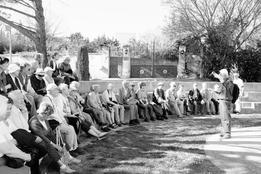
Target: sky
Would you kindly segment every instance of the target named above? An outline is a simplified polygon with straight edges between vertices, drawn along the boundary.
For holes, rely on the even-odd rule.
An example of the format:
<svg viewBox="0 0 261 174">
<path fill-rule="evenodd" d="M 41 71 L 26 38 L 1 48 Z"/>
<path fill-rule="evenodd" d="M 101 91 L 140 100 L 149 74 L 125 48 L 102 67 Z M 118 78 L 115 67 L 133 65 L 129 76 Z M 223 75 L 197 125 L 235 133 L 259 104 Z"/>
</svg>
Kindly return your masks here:
<svg viewBox="0 0 261 174">
<path fill-rule="evenodd" d="M 148 34 L 160 34 L 162 27 L 166 24 L 168 13 L 168 7 L 163 5 L 160 0 L 43 0 L 47 22 L 54 26 L 51 28 L 57 28 L 55 34 L 62 36 L 69 36 L 71 33 L 80 32 L 91 40 L 98 36 L 104 35 L 116 38 L 125 43 L 130 37 L 139 37 Z"/>
</svg>

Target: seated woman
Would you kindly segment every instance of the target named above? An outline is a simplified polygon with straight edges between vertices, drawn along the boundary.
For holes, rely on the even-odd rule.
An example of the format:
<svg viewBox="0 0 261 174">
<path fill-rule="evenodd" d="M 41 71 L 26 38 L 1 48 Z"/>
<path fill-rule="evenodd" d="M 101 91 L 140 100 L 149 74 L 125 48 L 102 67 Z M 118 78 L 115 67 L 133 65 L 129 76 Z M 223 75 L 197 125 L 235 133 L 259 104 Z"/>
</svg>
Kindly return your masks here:
<svg viewBox="0 0 261 174">
<path fill-rule="evenodd" d="M 129 125 L 132 126 L 139 124 L 140 124 L 138 117 L 139 117 L 138 113 L 138 109 L 137 105 L 136 105 L 138 101 L 136 100 L 134 88 L 133 91 L 130 87 L 130 86 L 129 82 L 124 80 L 122 83 L 122 87 L 119 90 L 119 103 L 124 106 L 125 110 L 128 109 L 130 110 L 130 116 Z"/>
<path fill-rule="evenodd" d="M 157 119 L 161 120 L 164 119 L 168 119 L 167 114 L 168 116 L 168 104 L 165 97 L 165 93 L 163 89 L 164 83 L 160 82 L 159 82 L 156 89 L 153 92 L 153 99 L 152 99 L 154 103 L 161 107 L 162 111 L 163 114 L 161 115 L 157 115 Z"/>
<path fill-rule="evenodd" d="M 55 83 L 55 82 L 52 76 L 53 72 L 53 69 L 50 67 L 45 67 L 44 71 L 45 73 L 44 77 L 43 78 L 44 82 L 45 81 L 46 86 L 49 84 L 54 83 Z"/>
<path fill-rule="evenodd" d="M 185 111 L 181 114 L 188 115 L 189 111 L 188 109 L 188 105 L 187 96 L 184 90 L 184 89 L 183 85 L 179 85 L 179 88 L 177 92 L 177 99 L 178 103 L 183 104 L 184 109 L 182 110 Z"/>
<path fill-rule="evenodd" d="M 60 63 L 59 70 L 60 72 L 63 79 L 64 79 L 64 83 L 68 85 L 73 81 L 77 81 L 78 80 L 76 76 L 73 73 L 73 71 L 70 64 L 70 58 L 68 57 L 67 56 L 61 64 Z"/>
<path fill-rule="evenodd" d="M 184 110 L 183 112 L 184 106 L 183 108 L 183 103 L 181 104 L 177 98 L 177 86 L 175 82 L 171 82 L 170 84 L 170 88 L 167 90 L 166 91 L 166 99 L 168 103 L 169 109 L 169 110 L 172 114 L 176 113 L 178 117 L 183 117 L 183 114 Z"/>
<path fill-rule="evenodd" d="M 147 122 L 150 120 L 155 121 L 156 116 L 153 110 L 153 106 L 148 102 L 147 93 L 146 88 L 145 90 L 146 84 L 147 83 L 141 82 L 139 84 L 139 88 L 136 92 L 136 96 L 138 101 L 140 101 L 136 104 L 138 105 L 138 110 L 139 114 L 143 116 L 144 117 L 144 121 Z"/>
<path fill-rule="evenodd" d="M 37 111 L 38 114 L 30 119 L 29 123 L 31 129 L 33 133 L 41 138 L 46 146 L 48 147 L 47 150 L 48 154 L 52 160 L 58 163 L 60 167 L 60 171 L 63 172 L 68 173 L 72 173 L 76 171 L 74 170 L 73 170 L 62 162 L 61 157 L 57 151 L 62 151 L 62 147 L 56 145 L 56 137 L 49 124 L 47 120 L 49 116 L 53 114 L 53 110 L 52 106 L 46 103 L 41 103 L 39 108 Z M 79 160 L 76 159 L 70 155 L 69 156 L 69 163 L 79 163 Z"/>
<path fill-rule="evenodd" d="M 114 114 L 116 122 L 117 125 L 120 126 L 123 124 L 125 124 L 124 119 L 124 108 L 123 106 L 119 104 L 117 100 L 114 92 L 113 91 L 113 86 L 110 82 L 107 87 L 107 91 L 106 89 L 103 93 L 103 98 L 106 104 L 114 109 Z"/>
<path fill-rule="evenodd" d="M 50 125 L 52 129 L 56 129 L 57 127 L 60 129 L 61 133 L 65 138 L 65 142 L 67 150 L 71 152 L 73 155 L 82 154 L 82 150 L 81 152 L 78 147 L 77 136 L 73 126 L 69 125 L 65 117 L 67 113 L 64 112 L 64 97 L 60 93 L 60 89 L 54 84 L 49 84 L 47 87 L 47 95 L 43 98 L 42 102 L 45 102 L 50 104 L 54 109 L 54 113 L 51 118 L 50 116 L 49 119 L 51 120 L 48 120 Z"/>
<path fill-rule="evenodd" d="M 99 93 L 100 87 L 99 85 L 92 85 L 91 88 L 91 92 L 89 94 L 89 103 L 92 108 L 93 108 L 101 114 L 104 120 L 106 120 L 109 125 L 110 128 L 115 128 L 118 126 L 113 122 L 112 113 L 111 112 L 104 107 L 101 101 Z"/>
<path fill-rule="evenodd" d="M 67 112 L 69 116 L 67 117 L 69 121 L 69 124 L 71 121 L 72 125 L 78 124 L 77 123 L 78 120 L 80 122 L 81 128 L 86 134 L 90 134 L 99 139 L 100 139 L 107 134 L 105 133 L 103 133 L 98 130 L 94 127 L 94 123 L 92 121 L 90 116 L 86 113 L 82 112 L 82 108 L 80 104 L 78 101 L 76 93 L 77 93 L 77 89 L 75 87 L 71 86 L 70 87 L 71 92 L 69 94 L 69 90 L 67 85 L 66 84 L 62 84 L 59 86 L 61 90 L 63 95 L 67 101 L 65 101 L 67 106 L 64 107 L 68 107 Z"/>
<path fill-rule="evenodd" d="M 38 68 L 34 74 L 30 77 L 30 81 L 31 85 L 35 92 L 39 95 L 45 96 L 46 94 L 46 86 L 45 82 L 43 78 L 45 74 L 43 69 L 39 68 Z"/>
</svg>

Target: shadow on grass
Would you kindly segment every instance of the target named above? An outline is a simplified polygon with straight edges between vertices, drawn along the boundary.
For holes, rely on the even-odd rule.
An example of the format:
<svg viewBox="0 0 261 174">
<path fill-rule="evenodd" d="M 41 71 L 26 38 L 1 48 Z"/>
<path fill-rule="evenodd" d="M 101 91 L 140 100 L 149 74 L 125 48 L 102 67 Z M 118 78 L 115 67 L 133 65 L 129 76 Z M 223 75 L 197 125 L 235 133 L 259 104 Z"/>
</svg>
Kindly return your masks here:
<svg viewBox="0 0 261 174">
<path fill-rule="evenodd" d="M 112 134 L 105 139 L 88 145 L 84 147 L 85 155 L 81 157 L 83 163 L 75 167 L 81 174 L 88 173 L 92 174 L 101 173 L 149 173 L 153 172 L 166 173 L 196 173 L 194 171 L 201 173 L 224 173 L 205 158 L 205 153 L 203 149 L 206 136 L 217 133 L 216 127 L 221 122 L 216 118 L 211 118 L 197 119 L 189 118 L 191 119 L 177 120 L 172 119 L 165 121 L 142 124 L 141 126 L 127 127 Z M 209 166 L 205 166 L 206 162 Z"/>
</svg>

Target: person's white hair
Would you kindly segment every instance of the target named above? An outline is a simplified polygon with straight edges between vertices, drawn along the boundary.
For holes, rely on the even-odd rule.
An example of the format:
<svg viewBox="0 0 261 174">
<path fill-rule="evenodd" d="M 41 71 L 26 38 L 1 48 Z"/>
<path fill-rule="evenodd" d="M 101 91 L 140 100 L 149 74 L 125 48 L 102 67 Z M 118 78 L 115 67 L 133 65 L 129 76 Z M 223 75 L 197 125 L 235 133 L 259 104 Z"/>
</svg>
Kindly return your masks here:
<svg viewBox="0 0 261 174">
<path fill-rule="evenodd" d="M 8 67 L 8 71 L 9 73 L 13 73 L 20 70 L 20 67 L 16 64 L 10 64 Z"/>
<path fill-rule="evenodd" d="M 52 107 L 49 103 L 45 102 L 42 102 L 37 110 L 38 115 L 39 114 L 42 114 L 46 112 L 47 108 L 48 107 Z"/>
<path fill-rule="evenodd" d="M 220 72 L 220 76 L 222 76 L 224 78 L 228 78 L 229 76 L 227 69 L 221 69 Z"/>
<path fill-rule="evenodd" d="M 67 89 L 68 91 L 68 85 L 64 83 L 62 83 L 59 85 L 59 89 L 62 90 L 62 91 Z"/>
<path fill-rule="evenodd" d="M 76 81 L 72 81 L 70 84 L 70 87 L 72 85 L 78 89 L 80 88 L 80 83 Z"/>
<path fill-rule="evenodd" d="M 19 102 L 19 101 L 24 99 L 24 97 L 21 91 L 19 90 L 16 90 L 12 91 L 8 93 L 8 97 L 9 97 L 15 102 Z"/>
</svg>

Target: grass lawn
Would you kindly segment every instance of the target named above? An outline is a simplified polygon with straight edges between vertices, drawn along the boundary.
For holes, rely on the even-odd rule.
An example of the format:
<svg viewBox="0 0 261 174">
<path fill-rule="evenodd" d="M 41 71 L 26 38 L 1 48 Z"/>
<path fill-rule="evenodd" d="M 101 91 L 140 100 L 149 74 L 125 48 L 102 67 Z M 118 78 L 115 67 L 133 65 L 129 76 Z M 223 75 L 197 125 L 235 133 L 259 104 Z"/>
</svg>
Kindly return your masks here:
<svg viewBox="0 0 261 174">
<path fill-rule="evenodd" d="M 102 140 L 91 143 L 87 143 L 83 148 L 86 152 L 86 154 L 78 157 L 82 159 L 82 163 L 76 166 L 72 166 L 72 168 L 77 169 L 82 174 L 97 174 L 101 173 L 112 174 L 169 174 L 181 173 L 202 174 L 207 173 L 220 174 L 224 172 L 211 163 L 206 157 L 203 148 L 207 136 L 217 133 L 220 122 L 219 118 L 215 116 L 206 116 L 204 117 L 189 117 L 182 119 L 170 119 L 166 121 L 159 121 L 147 123 L 143 123 L 138 126 L 124 128 L 109 134 L 107 138 Z M 233 127 L 244 127 L 261 125 L 261 116 L 256 115 L 246 116 L 239 116 L 233 115 Z"/>
</svg>

